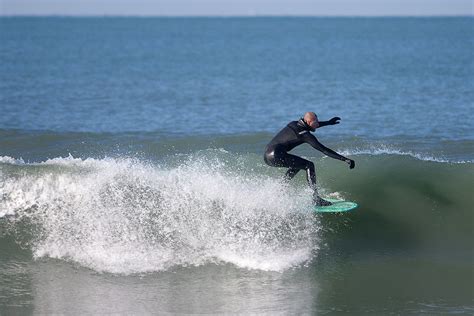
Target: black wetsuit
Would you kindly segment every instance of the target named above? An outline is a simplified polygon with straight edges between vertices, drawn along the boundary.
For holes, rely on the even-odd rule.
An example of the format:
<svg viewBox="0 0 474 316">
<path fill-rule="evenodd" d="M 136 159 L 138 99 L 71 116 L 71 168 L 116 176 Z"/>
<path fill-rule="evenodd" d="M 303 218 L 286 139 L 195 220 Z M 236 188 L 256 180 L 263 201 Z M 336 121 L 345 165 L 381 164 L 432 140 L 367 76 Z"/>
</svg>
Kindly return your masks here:
<svg viewBox="0 0 474 316">
<path fill-rule="evenodd" d="M 308 183 L 314 191 L 314 198 L 317 198 L 316 183 L 316 177 L 314 163 L 300 157 L 287 153 L 297 146 L 306 143 L 330 157 L 347 162 L 349 159 L 322 145 L 311 132 L 311 128 L 302 118 L 298 121 L 292 121 L 275 136 L 266 147 L 264 156 L 264 160 L 268 165 L 278 167 L 284 167 L 288 168 L 286 175 L 287 179 L 291 179 L 302 169 L 306 170 Z M 320 127 L 332 124 L 327 121 L 325 122 L 320 122 Z"/>
</svg>

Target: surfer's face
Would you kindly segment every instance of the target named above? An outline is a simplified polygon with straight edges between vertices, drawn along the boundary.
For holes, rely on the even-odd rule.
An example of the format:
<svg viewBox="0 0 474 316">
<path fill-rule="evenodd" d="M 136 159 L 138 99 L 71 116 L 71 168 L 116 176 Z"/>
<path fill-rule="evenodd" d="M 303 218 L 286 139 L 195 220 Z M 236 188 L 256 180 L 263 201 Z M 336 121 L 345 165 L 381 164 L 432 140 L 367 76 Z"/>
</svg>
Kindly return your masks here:
<svg viewBox="0 0 474 316">
<path fill-rule="evenodd" d="M 311 128 L 313 131 L 317 128 L 319 127 L 319 122 L 317 116 L 314 116 L 314 118 L 311 118 L 307 123 Z"/>
</svg>

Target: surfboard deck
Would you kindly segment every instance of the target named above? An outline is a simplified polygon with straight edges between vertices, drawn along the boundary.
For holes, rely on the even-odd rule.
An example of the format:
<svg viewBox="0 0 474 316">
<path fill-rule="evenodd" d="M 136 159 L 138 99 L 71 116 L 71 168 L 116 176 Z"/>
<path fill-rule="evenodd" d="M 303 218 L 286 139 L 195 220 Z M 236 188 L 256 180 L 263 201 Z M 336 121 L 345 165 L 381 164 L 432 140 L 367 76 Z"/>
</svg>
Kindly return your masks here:
<svg viewBox="0 0 474 316">
<path fill-rule="evenodd" d="M 332 205 L 328 206 L 314 206 L 314 211 L 317 212 L 326 213 L 330 213 L 345 212 L 353 210 L 358 207 L 358 204 L 354 202 L 340 200 L 327 198 L 324 199 L 326 200 L 333 203 Z"/>
</svg>

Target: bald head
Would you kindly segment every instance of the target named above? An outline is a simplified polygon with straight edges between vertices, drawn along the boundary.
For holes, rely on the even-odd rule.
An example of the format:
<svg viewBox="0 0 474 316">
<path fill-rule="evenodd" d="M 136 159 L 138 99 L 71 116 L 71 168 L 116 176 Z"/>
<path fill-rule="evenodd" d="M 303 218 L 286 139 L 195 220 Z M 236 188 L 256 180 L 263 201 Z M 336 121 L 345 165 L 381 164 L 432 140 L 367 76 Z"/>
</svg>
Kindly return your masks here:
<svg viewBox="0 0 474 316">
<path fill-rule="evenodd" d="M 304 120 L 308 123 L 310 121 L 316 120 L 317 116 L 314 112 L 306 112 L 304 116 Z"/>
<path fill-rule="evenodd" d="M 313 131 L 317 128 L 319 127 L 319 122 L 317 116 L 314 112 L 306 112 L 303 118 L 306 123 L 310 126 Z"/>
</svg>

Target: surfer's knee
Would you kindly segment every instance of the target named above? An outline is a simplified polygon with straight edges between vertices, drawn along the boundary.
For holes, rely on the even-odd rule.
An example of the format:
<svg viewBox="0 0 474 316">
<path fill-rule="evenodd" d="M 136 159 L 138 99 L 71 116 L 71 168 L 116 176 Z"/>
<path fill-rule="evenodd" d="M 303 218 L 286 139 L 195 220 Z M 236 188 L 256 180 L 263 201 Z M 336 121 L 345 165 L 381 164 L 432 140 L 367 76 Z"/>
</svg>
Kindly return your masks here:
<svg viewBox="0 0 474 316">
<path fill-rule="evenodd" d="M 307 161 L 306 166 L 306 170 L 313 172 L 315 171 L 315 166 L 313 162 L 309 161 Z"/>
<path fill-rule="evenodd" d="M 274 151 L 266 151 L 264 154 L 264 161 L 267 165 L 272 166 L 274 165 L 275 155 L 274 156 Z"/>
</svg>

